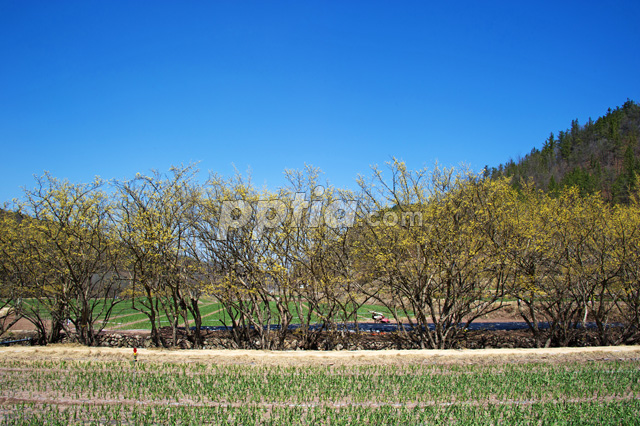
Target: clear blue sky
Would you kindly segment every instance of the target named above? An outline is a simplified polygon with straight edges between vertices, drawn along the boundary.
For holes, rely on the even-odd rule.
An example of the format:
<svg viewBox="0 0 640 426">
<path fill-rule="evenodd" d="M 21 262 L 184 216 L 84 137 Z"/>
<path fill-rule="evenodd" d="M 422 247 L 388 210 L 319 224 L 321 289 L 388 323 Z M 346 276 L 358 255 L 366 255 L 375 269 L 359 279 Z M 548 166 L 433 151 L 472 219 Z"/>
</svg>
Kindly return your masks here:
<svg viewBox="0 0 640 426">
<path fill-rule="evenodd" d="M 170 165 L 198 161 L 203 179 L 209 169 L 227 175 L 251 168 L 255 183 L 273 188 L 284 183 L 283 170 L 311 164 L 324 170 L 331 184 L 352 188 L 358 174 L 369 174 L 369 167 L 399 156 L 415 169 L 438 161 L 448 166 L 464 162 L 479 171 L 486 164 L 493 166 L 541 146 L 549 132 L 567 128 L 574 117 L 583 123 L 630 99 L 640 102 L 640 2 L 476 1 L 469 2 L 383 1 L 59 1 L 0 0 L 0 141 L 3 147 L 0 174 L 0 202 L 21 196 L 21 186 L 33 187 L 33 175 L 47 170 L 57 177 L 83 183 L 98 175 L 104 178 L 128 178 L 151 169 L 167 170 Z"/>
</svg>

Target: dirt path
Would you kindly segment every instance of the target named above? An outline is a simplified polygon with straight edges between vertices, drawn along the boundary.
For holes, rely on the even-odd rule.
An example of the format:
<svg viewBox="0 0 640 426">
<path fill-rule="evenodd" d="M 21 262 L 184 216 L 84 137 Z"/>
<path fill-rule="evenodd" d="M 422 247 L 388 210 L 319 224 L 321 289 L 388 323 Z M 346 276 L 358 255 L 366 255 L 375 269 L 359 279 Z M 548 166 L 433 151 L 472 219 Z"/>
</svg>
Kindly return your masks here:
<svg viewBox="0 0 640 426">
<path fill-rule="evenodd" d="M 187 350 L 139 349 L 139 362 L 195 362 L 220 364 L 271 365 L 337 365 L 408 364 L 496 364 L 534 362 L 553 363 L 640 359 L 640 346 L 619 346 L 613 347 L 526 349 L 443 350 L 393 350 L 371 351 L 268 351 L 246 350 Z M 57 344 L 44 347 L 0 347 L 0 360 L 58 360 L 105 361 L 128 360 L 132 359 L 132 350 L 128 348 L 99 348 L 70 345 Z"/>
<path fill-rule="evenodd" d="M 202 316 L 201 319 L 203 320 L 208 317 L 212 316 L 222 311 L 223 309 L 224 308 L 217 309 L 219 310 L 214 311 Z M 179 326 L 184 327 L 185 325 L 184 319 L 179 325 Z M 193 322 L 193 320 L 189 321 L 192 322 Z"/>
<path fill-rule="evenodd" d="M 122 323 L 120 324 L 109 328 L 109 330 L 119 330 L 123 328 L 124 327 L 135 324 L 144 323 L 149 323 L 149 319 L 147 318 L 130 322 Z"/>
<path fill-rule="evenodd" d="M 355 403 L 351 401 L 323 401 L 299 403 L 283 402 L 268 402 L 248 403 L 252 406 L 269 409 L 277 407 L 284 408 L 299 407 L 312 408 L 316 407 L 339 408 L 347 406 L 372 408 L 385 407 L 400 407 L 411 409 L 440 406 L 450 406 L 454 405 L 472 407 L 485 407 L 489 404 L 494 405 L 508 405 L 554 404 L 603 403 L 638 400 L 640 396 L 633 394 L 626 395 L 561 399 L 546 398 L 542 399 L 505 400 L 494 399 L 484 400 L 433 401 L 419 402 L 363 402 Z M 140 401 L 131 399 L 81 398 L 61 397 L 55 398 L 44 396 L 30 396 L 26 394 L 10 397 L 0 397 L 0 405 L 29 404 L 55 404 L 61 406 L 103 406 L 107 405 L 128 406 L 146 406 L 197 407 L 241 407 L 246 406 L 248 402 L 218 402 L 214 401 L 200 402 L 190 399 L 150 401 L 146 400 Z"/>
<path fill-rule="evenodd" d="M 109 328 L 109 330 L 120 330 L 125 327 L 127 327 L 134 324 L 144 323 L 148 323 L 149 322 L 148 317 L 144 319 L 130 322 L 120 324 Z M 222 311 L 222 308 L 221 308 L 217 310 L 209 313 L 203 316 L 202 315 L 202 319 L 206 319 L 205 318 L 216 314 Z M 181 320 L 178 325 L 179 327 L 183 327 L 186 325 L 185 324 L 184 320 Z"/>
</svg>

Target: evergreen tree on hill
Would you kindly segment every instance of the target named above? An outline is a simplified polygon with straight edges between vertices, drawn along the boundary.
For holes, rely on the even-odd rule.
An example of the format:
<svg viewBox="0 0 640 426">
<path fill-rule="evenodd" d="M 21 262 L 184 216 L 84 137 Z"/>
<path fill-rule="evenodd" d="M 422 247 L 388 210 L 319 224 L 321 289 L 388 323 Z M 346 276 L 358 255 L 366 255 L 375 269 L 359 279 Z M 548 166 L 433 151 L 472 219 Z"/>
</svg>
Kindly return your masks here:
<svg viewBox="0 0 640 426">
<path fill-rule="evenodd" d="M 585 125 L 580 125 L 577 119 L 572 121 L 569 129 L 559 131 L 556 136 L 553 132 L 544 142 L 541 149 L 533 148 L 531 152 L 517 161 L 510 160 L 490 169 L 487 173 L 491 178 L 510 177 L 514 186 L 519 187 L 521 180 L 532 180 L 538 188 L 554 193 L 564 187 L 576 186 L 583 195 L 600 192 L 605 199 L 613 203 L 628 203 L 632 192 L 636 189 L 636 175 L 640 173 L 640 105 L 631 100 L 627 100 L 622 107 L 609 108 L 606 114 L 594 121 L 590 118 Z"/>
</svg>

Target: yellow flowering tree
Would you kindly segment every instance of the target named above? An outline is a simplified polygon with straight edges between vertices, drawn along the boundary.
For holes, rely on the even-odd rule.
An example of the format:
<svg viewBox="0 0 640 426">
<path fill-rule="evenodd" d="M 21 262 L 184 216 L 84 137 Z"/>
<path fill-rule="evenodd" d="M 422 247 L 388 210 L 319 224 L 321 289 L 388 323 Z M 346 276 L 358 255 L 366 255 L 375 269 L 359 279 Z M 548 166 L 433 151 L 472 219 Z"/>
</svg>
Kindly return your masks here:
<svg viewBox="0 0 640 426">
<path fill-rule="evenodd" d="M 202 292 L 195 288 L 199 286 L 198 270 L 189 254 L 194 237 L 193 224 L 195 207 L 199 202 L 199 189 L 193 183 L 196 174 L 195 165 L 172 167 L 166 176 L 156 171 L 148 176 L 139 174 L 132 180 L 117 183 L 118 197 L 116 214 L 118 240 L 124 254 L 129 285 L 127 291 L 133 307 L 146 315 L 151 323 L 151 336 L 157 346 L 165 345 L 159 330 L 163 312 L 172 328 L 172 346 L 177 343 L 177 330 L 181 319 L 188 325 L 188 312 L 192 310 L 196 323 L 194 331 L 187 327 L 187 332 L 197 346 L 201 344 L 200 331 L 200 316 L 198 304 Z"/>
<path fill-rule="evenodd" d="M 493 222 L 497 207 L 487 204 L 501 193 L 491 182 L 480 180 L 472 174 L 448 169 L 409 171 L 402 162 L 395 160 L 389 164 L 390 176 L 387 181 L 380 169 L 375 168 L 372 181 L 359 180 L 367 215 L 360 223 L 360 239 L 353 244 L 364 271 L 362 291 L 384 304 L 397 316 L 397 311 L 404 312 L 411 332 L 407 335 L 421 347 L 444 348 L 454 346 L 457 339 L 473 320 L 499 308 L 506 275 L 504 262 L 495 262 L 492 254 L 496 253 L 496 245 L 501 243 Z"/>
<path fill-rule="evenodd" d="M 21 239 L 14 239 L 12 248 L 15 258 L 21 261 L 20 271 L 23 281 L 23 297 L 32 301 L 23 305 L 23 314 L 40 330 L 41 340 L 56 341 L 62 329 L 83 344 L 92 345 L 97 344 L 97 336 L 106 325 L 114 308 L 120 301 L 118 297 L 121 287 L 118 265 L 118 252 L 114 240 L 110 218 L 111 206 L 99 178 L 89 184 L 73 184 L 45 175 L 36 179 L 37 185 L 33 190 L 26 190 L 24 198 L 19 205 L 19 211 L 24 217 L 17 226 L 17 234 Z"/>
</svg>

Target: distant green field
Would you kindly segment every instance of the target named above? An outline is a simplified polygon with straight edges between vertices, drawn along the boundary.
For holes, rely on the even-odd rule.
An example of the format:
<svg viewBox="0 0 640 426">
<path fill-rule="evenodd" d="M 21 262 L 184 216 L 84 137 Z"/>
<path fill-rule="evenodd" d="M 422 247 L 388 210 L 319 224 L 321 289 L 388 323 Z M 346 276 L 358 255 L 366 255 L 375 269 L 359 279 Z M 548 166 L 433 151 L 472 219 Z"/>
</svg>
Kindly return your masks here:
<svg viewBox="0 0 640 426">
<path fill-rule="evenodd" d="M 124 330 L 150 330 L 151 326 L 146 315 L 138 310 L 143 308 L 140 300 L 136 304 L 137 309 L 133 307 L 131 300 L 123 300 L 113 308 L 106 328 Z M 230 319 L 223 305 L 207 298 L 203 298 L 200 302 L 200 309 L 204 326 L 232 325 Z M 380 312 L 391 318 L 391 311 L 380 305 L 367 304 L 360 307 L 357 312 L 357 318 L 359 322 L 372 322 L 370 311 Z M 43 318 L 50 319 L 45 310 L 36 299 L 27 299 L 22 302 L 29 307 L 39 309 L 43 314 Z M 273 323 L 279 323 L 279 314 L 275 302 L 270 302 L 269 307 Z M 291 324 L 300 324 L 300 320 L 297 316 L 296 306 L 292 301 L 289 305 L 289 310 L 295 315 Z M 164 312 L 160 312 L 160 326 L 166 326 L 171 325 Z M 310 319 L 312 323 L 322 322 L 322 318 L 313 313 Z M 308 305 L 302 304 L 302 313 L 305 317 L 308 313 Z M 104 301 L 97 301 L 96 310 L 101 310 Z M 189 312 L 188 317 L 191 325 L 193 318 Z M 104 318 L 104 312 L 98 317 L 99 321 Z M 328 310 L 328 308 L 321 305 L 321 309 Z M 346 321 L 353 322 L 353 316 Z M 345 320 L 338 315 L 337 320 Z M 403 316 L 408 313 L 399 313 Z M 267 306 L 262 304 L 264 310 Z"/>
</svg>

